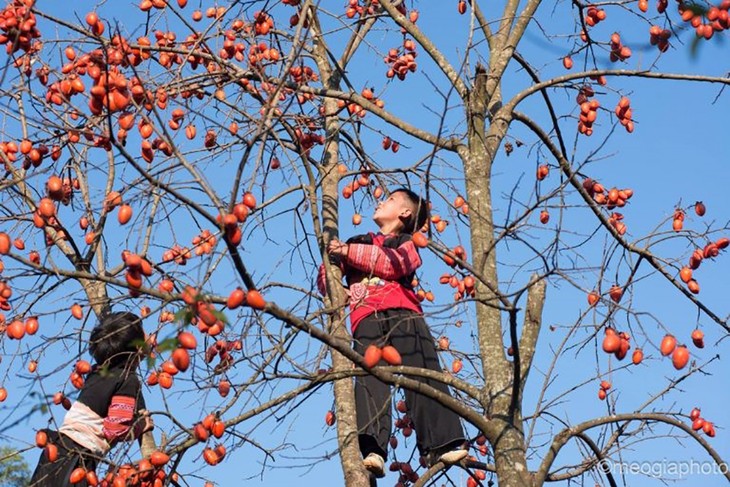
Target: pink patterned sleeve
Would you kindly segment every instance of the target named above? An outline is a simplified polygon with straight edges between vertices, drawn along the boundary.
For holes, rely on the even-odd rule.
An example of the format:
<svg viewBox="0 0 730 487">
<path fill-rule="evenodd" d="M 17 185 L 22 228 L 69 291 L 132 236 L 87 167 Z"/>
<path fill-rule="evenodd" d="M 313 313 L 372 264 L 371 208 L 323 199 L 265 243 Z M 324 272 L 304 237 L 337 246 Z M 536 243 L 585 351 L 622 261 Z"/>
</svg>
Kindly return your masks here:
<svg viewBox="0 0 730 487">
<path fill-rule="evenodd" d="M 107 415 L 103 422 L 103 433 L 107 440 L 111 442 L 122 440 L 126 438 L 133 424 L 136 402 L 133 397 L 116 395 L 112 397 L 108 410 Z"/>
<path fill-rule="evenodd" d="M 421 265 L 422 261 L 413 242 L 409 240 L 394 249 L 365 244 L 350 244 L 346 260 L 346 265 L 385 280 L 396 280 L 411 274 Z"/>
</svg>

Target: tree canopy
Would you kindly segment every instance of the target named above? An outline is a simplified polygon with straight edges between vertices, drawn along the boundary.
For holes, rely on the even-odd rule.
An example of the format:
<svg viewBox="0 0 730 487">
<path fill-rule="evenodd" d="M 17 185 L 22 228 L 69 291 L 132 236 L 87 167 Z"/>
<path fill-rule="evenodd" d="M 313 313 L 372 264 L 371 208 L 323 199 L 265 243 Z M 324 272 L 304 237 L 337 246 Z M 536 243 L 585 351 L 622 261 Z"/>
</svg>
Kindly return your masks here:
<svg viewBox="0 0 730 487">
<path fill-rule="evenodd" d="M 34 446 L 34 429 L 58 426 L 84 380 L 89 333 L 100 315 L 112 308 L 141 314 L 153 353 L 141 369 L 158 449 L 170 457 L 154 474 L 138 471 L 144 452 L 134 445 L 119 445 L 99 467 L 98 477 L 131 485 L 220 485 L 326 474 L 326 485 L 371 486 L 357 447 L 352 376 L 369 373 L 393 386 L 398 413 L 386 485 L 523 485 L 573 481 L 631 485 L 635 478 L 614 466 L 657 459 L 654 452 L 682 462 L 684 448 L 722 479 L 730 477 L 714 437 L 722 432 L 721 354 L 729 328 L 724 283 L 730 222 L 723 156 L 727 67 L 722 64 L 730 4 L 680 1 L 539 2 L 349 0 L 339 3 L 300 0 L 228 2 L 142 0 L 139 4 L 86 1 L 72 4 L 11 0 L 0 14 L 0 41 L 6 49 L 0 82 L 0 156 L 5 170 L 0 185 L 0 287 L 2 432 L 17 450 Z M 348 322 L 348 297 L 338 268 L 325 257 L 328 241 L 377 229 L 367 220 L 376 202 L 400 185 L 409 187 L 430 201 L 431 220 L 413 237 L 425 262 L 413 283 L 435 336 L 444 371 L 439 373 L 400 366 L 368 366 L 352 348 Z M 414 388 L 442 402 L 463 417 L 474 457 L 448 469 L 420 464 L 401 391 Z M 453 399 L 419 383 L 425 375 L 450 385 Z M 314 276 L 324 261 L 328 295 L 318 294 Z M 667 467 L 641 476 L 676 479 Z"/>
</svg>

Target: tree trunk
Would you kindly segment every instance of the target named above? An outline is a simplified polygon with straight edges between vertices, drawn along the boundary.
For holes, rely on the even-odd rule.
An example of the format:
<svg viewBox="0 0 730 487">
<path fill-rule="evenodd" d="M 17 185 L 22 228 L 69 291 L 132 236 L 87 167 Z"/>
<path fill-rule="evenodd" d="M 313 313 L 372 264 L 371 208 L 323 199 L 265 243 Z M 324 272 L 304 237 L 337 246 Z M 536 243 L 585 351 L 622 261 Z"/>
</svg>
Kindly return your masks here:
<svg viewBox="0 0 730 487">
<path fill-rule="evenodd" d="M 467 105 L 467 137 L 468 147 L 459 153 L 463 161 L 469 213 L 474 269 L 485 280 L 476 286 L 478 335 L 479 347 L 485 380 L 485 393 L 483 404 L 487 415 L 493 422 L 486 434 L 494 450 L 499 487 L 516 486 L 530 486 L 532 482 L 527 466 L 525 447 L 522 426 L 521 401 L 513 402 L 513 364 L 505 357 L 503 337 L 502 313 L 498 307 L 504 307 L 505 303 L 499 293 L 499 287 L 491 194 L 491 171 L 494 158 L 508 127 L 508 120 L 496 117 L 488 131 L 486 127 L 487 107 L 491 104 L 487 94 L 487 74 L 484 66 L 478 65 Z"/>
<path fill-rule="evenodd" d="M 502 423 L 501 431 L 498 435 L 496 441 L 493 445 L 497 478 L 497 485 L 500 487 L 528 487 L 533 485 L 533 480 L 527 466 L 524 436 L 521 427 L 521 417 L 517 418 L 520 425 L 519 429 L 508 423 Z"/>
<path fill-rule="evenodd" d="M 369 475 L 363 467 L 359 449 L 354 392 L 354 384 L 351 378 L 334 381 L 334 393 L 336 408 L 338 446 L 346 487 L 364 487 L 370 485 Z M 322 207 L 323 241 L 325 246 L 332 239 L 338 237 L 338 189 L 339 175 L 336 169 L 338 161 L 338 144 L 339 122 L 336 117 L 326 117 L 326 133 L 325 164 L 322 170 L 327 171 L 322 183 Z M 347 297 L 341 284 L 341 274 L 338 266 L 328 265 L 328 293 L 331 307 L 338 310 L 330 317 L 330 333 L 339 341 L 349 344 L 351 340 L 344 311 L 347 303 Z M 331 351 L 334 371 L 352 369 L 352 363 L 339 353 Z M 337 113 L 336 100 L 329 99 L 324 102 L 326 113 Z"/>
</svg>

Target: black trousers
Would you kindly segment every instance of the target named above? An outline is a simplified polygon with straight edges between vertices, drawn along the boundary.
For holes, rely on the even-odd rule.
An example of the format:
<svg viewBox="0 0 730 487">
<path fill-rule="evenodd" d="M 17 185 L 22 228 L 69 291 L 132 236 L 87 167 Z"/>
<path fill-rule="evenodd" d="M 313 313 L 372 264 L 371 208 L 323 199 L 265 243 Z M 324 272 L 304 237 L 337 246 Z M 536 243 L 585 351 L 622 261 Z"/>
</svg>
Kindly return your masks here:
<svg viewBox="0 0 730 487">
<path fill-rule="evenodd" d="M 367 346 L 374 343 L 379 346 L 391 344 L 401 353 L 403 365 L 441 371 L 432 335 L 422 315 L 406 309 L 392 309 L 377 312 L 364 318 L 358 325 L 354 334 L 354 349 L 362 355 Z M 387 449 L 392 427 L 391 396 L 390 386 L 370 375 L 356 377 L 355 392 L 360 449 L 364 457 L 373 452 L 387 459 Z M 413 422 L 419 451 L 423 455 L 434 449 L 453 448 L 462 443 L 465 439 L 459 416 L 435 400 L 416 392 L 405 390 L 408 413 Z M 450 395 L 448 387 L 443 383 L 428 379 L 416 378 L 440 391 Z"/>
<path fill-rule="evenodd" d="M 88 470 L 95 470 L 97 461 L 92 452 L 78 444 L 69 438 L 53 430 L 44 430 L 47 434 L 49 443 L 56 445 L 58 452 L 58 458 L 51 463 L 43 449 L 30 483 L 30 487 L 88 487 L 87 479 L 75 484 L 70 484 L 70 474 L 78 467 L 83 467 Z"/>
</svg>

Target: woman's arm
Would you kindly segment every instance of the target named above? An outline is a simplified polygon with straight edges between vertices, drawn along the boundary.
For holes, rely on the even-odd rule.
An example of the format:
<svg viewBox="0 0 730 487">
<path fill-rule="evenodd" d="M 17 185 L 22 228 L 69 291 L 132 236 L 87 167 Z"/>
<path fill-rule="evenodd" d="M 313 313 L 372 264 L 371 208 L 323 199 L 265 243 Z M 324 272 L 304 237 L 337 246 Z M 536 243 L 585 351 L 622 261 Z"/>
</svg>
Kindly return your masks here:
<svg viewBox="0 0 730 487">
<path fill-rule="evenodd" d="M 136 400 L 134 397 L 121 395 L 114 395 L 111 400 L 106 417 L 104 418 L 102 431 L 106 439 L 111 443 L 121 440 L 128 439 L 129 433 L 134 423 L 134 419 L 136 406 Z"/>
<path fill-rule="evenodd" d="M 366 244 L 348 244 L 346 254 L 343 254 L 343 260 L 347 266 L 386 280 L 397 280 L 412 274 L 422 263 L 420 256 L 412 240 L 408 240 L 395 249 Z"/>
</svg>

